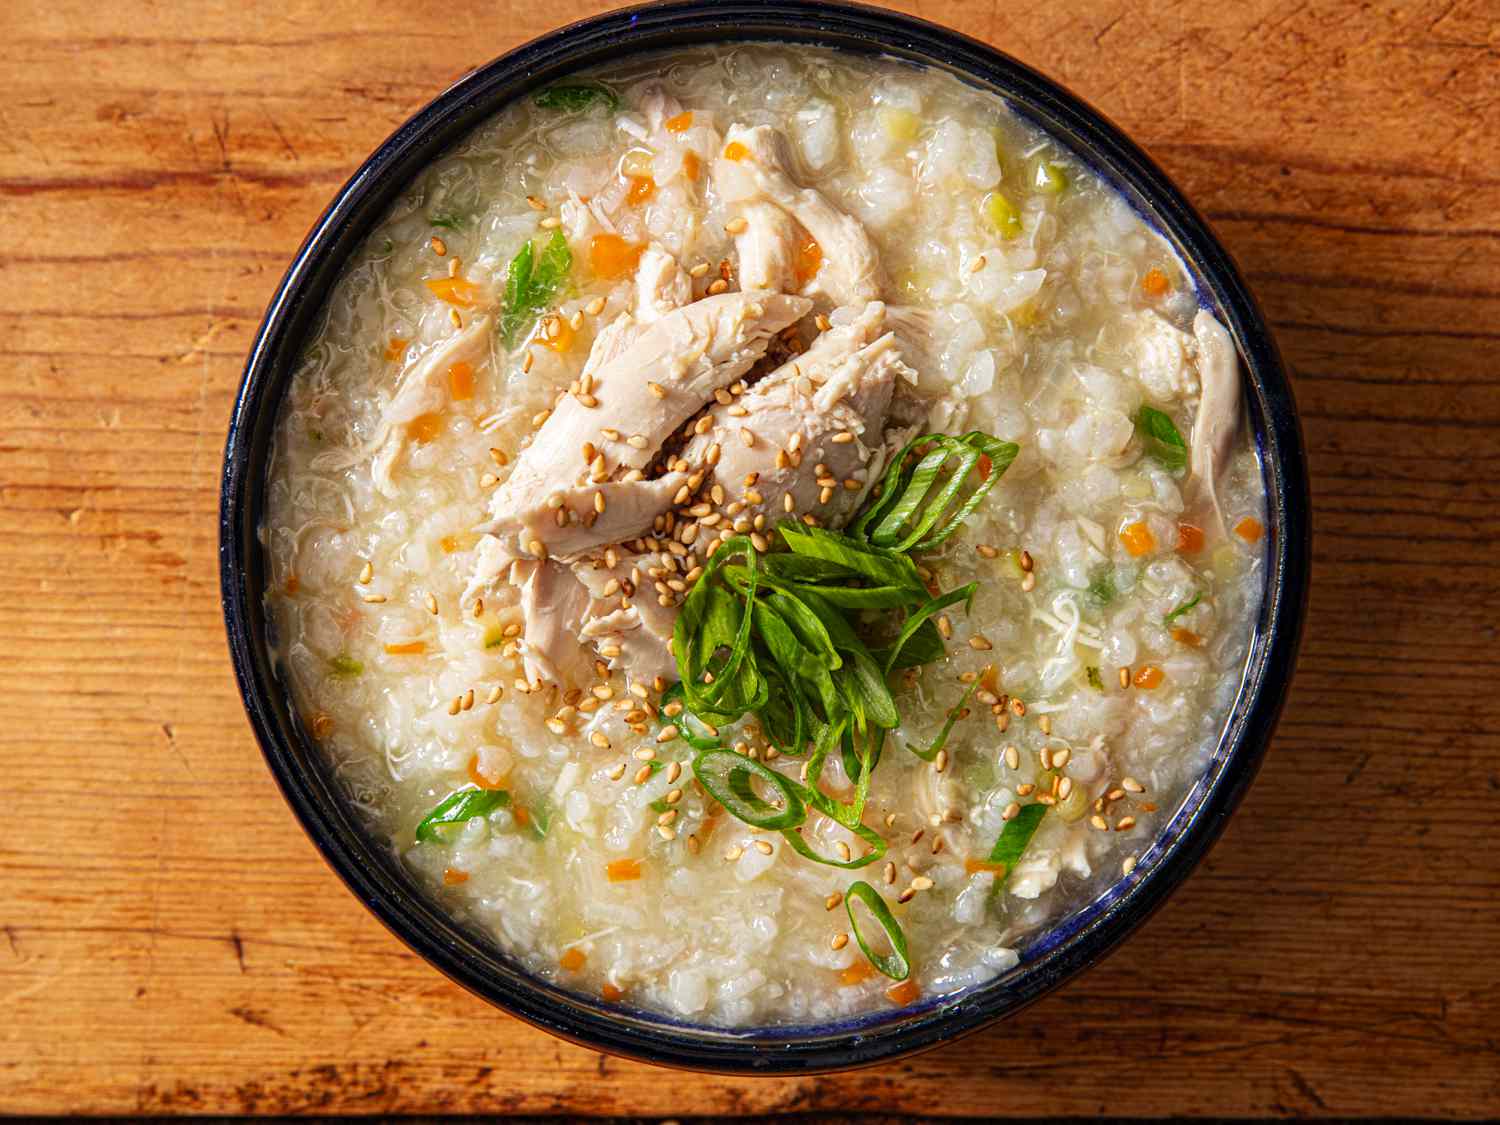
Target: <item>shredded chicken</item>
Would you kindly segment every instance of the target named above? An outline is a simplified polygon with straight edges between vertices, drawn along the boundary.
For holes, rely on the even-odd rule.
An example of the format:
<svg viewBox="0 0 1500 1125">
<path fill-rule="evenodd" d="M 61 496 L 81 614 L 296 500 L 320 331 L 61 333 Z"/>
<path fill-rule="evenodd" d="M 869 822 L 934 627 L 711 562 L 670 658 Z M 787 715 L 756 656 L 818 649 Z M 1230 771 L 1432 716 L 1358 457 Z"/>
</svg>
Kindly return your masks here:
<svg viewBox="0 0 1500 1125">
<path fill-rule="evenodd" d="M 739 265 L 738 276 L 741 288 L 749 289 L 760 288 L 794 293 L 797 289 L 796 246 L 797 233 L 796 224 L 786 212 L 769 202 L 748 202 L 740 208 L 740 217 L 745 220 L 745 227 L 734 236 Z"/>
<path fill-rule="evenodd" d="M 1193 329 L 1198 351 L 1198 369 L 1201 391 L 1190 444 L 1190 476 L 1198 497 L 1207 500 L 1226 535 L 1227 529 L 1218 498 L 1219 477 L 1226 469 L 1241 417 L 1241 392 L 1235 347 L 1227 330 L 1208 312 L 1200 311 L 1194 320 Z"/>
</svg>

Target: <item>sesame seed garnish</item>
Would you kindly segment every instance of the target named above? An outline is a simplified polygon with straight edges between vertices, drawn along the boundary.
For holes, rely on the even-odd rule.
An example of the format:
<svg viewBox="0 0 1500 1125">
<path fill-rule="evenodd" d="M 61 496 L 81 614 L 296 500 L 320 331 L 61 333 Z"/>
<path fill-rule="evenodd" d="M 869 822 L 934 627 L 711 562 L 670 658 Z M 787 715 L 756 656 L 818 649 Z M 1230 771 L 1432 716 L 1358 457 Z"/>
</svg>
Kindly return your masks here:
<svg viewBox="0 0 1500 1125">
<path fill-rule="evenodd" d="M 638 434 L 634 434 L 626 439 L 628 444 L 632 447 L 638 449 L 646 449 L 649 444 L 648 440 L 642 435 Z"/>
<path fill-rule="evenodd" d="M 748 223 L 746 219 L 742 216 L 736 216 L 724 225 L 726 233 L 733 235 L 739 234 L 746 230 Z"/>
<path fill-rule="evenodd" d="M 841 950 L 847 946 L 849 941 L 849 935 L 845 932 L 841 932 L 834 935 L 830 941 L 830 948 L 835 951 Z"/>
<path fill-rule="evenodd" d="M 1118 681 L 1121 688 L 1126 690 L 1130 685 L 1130 673 L 1128 667 L 1121 667 L 1118 672 Z"/>
<path fill-rule="evenodd" d="M 447 252 L 446 242 L 439 236 L 433 235 L 430 241 L 430 247 L 434 253 L 440 257 L 445 256 Z"/>
<path fill-rule="evenodd" d="M 758 840 L 754 842 L 755 849 L 765 855 L 769 855 L 773 854 L 773 847 L 769 842 L 762 840 Z"/>
<path fill-rule="evenodd" d="M 1005 748 L 1004 754 L 1007 767 L 1013 770 L 1019 768 L 1020 761 L 1018 748 L 1014 745 L 1010 745 Z"/>
<path fill-rule="evenodd" d="M 1126 791 L 1132 793 L 1144 793 L 1145 787 L 1132 777 L 1128 776 L 1122 779 L 1120 787 Z"/>
<path fill-rule="evenodd" d="M 363 565 L 357 579 L 358 584 L 367 584 L 373 579 L 373 567 L 371 563 L 366 561 Z"/>
<path fill-rule="evenodd" d="M 1122 874 L 1128 876 L 1132 873 L 1138 863 L 1136 855 L 1132 854 L 1124 858 L 1122 865 Z"/>
<path fill-rule="evenodd" d="M 739 431 L 739 433 L 742 444 L 748 448 L 753 448 L 755 444 L 755 435 L 751 430 L 742 427 Z"/>
<path fill-rule="evenodd" d="M 1036 577 L 1034 572 L 1027 572 L 1023 577 L 1020 584 L 1021 590 L 1029 593 L 1035 588 L 1036 582 Z"/>
<path fill-rule="evenodd" d="M 368 604 L 381 604 L 387 601 L 386 595 L 375 593 L 367 593 L 360 596 L 361 600 Z"/>
<path fill-rule="evenodd" d="M 970 637 L 968 643 L 971 648 L 980 651 L 990 651 L 993 647 L 990 641 L 982 635 L 977 634 Z"/>
<path fill-rule="evenodd" d="M 728 287 L 728 282 L 722 279 L 715 279 L 707 288 L 708 295 L 718 295 L 727 291 Z"/>
<path fill-rule="evenodd" d="M 534 363 L 534 354 L 529 348 L 523 357 L 522 366 L 522 370 L 523 374 L 529 373 Z M 539 425 L 539 423 L 534 422 L 533 425 Z"/>
<path fill-rule="evenodd" d="M 626 768 L 625 763 L 620 763 L 608 773 L 609 780 L 618 781 L 623 778 Z"/>
<path fill-rule="evenodd" d="M 743 854 L 743 848 L 737 845 L 733 845 L 725 851 L 724 856 L 725 860 L 732 863 L 738 861 Z"/>
<path fill-rule="evenodd" d="M 554 216 L 548 216 L 540 221 L 539 226 L 543 229 L 549 230 L 556 229 L 561 226 L 561 221 Z"/>
<path fill-rule="evenodd" d="M 690 277 L 694 279 L 700 279 L 710 271 L 711 267 L 708 262 L 700 262 L 691 267 L 688 272 Z"/>
<path fill-rule="evenodd" d="M 438 604 L 434 595 L 429 592 L 424 596 L 424 605 L 430 614 L 435 615 L 438 613 Z"/>
<path fill-rule="evenodd" d="M 496 684 L 492 686 L 487 695 L 485 701 L 487 705 L 491 705 L 499 701 L 503 693 L 502 685 Z"/>
<path fill-rule="evenodd" d="M 575 396 L 578 402 L 585 407 L 592 409 L 598 407 L 598 399 L 590 393 L 581 393 Z"/>
<path fill-rule="evenodd" d="M 1127 831 L 1134 827 L 1136 823 L 1136 817 L 1127 815 L 1123 817 L 1116 823 L 1115 827 L 1117 831 Z"/>
<path fill-rule="evenodd" d="M 534 195 L 528 195 L 526 198 L 527 203 L 535 210 L 542 211 L 546 209 L 545 205 L 539 198 Z"/>
<path fill-rule="evenodd" d="M 993 559 L 999 556 L 999 551 L 994 547 L 987 544 L 978 544 L 975 549 L 981 556 L 987 559 Z"/>
<path fill-rule="evenodd" d="M 597 730 L 590 733 L 590 742 L 596 747 L 602 749 L 609 749 L 611 744 L 609 738 L 602 732 Z"/>
<path fill-rule="evenodd" d="M 1052 757 L 1054 769 L 1062 769 L 1067 765 L 1071 758 L 1071 749 L 1064 747 L 1054 751 Z"/>
<path fill-rule="evenodd" d="M 655 397 L 659 399 L 664 399 L 667 394 L 666 389 L 659 383 L 648 381 L 647 386 L 649 392 Z"/>
<path fill-rule="evenodd" d="M 550 409 L 545 409 L 536 413 L 531 420 L 531 425 L 535 428 L 540 428 L 547 420 L 550 416 Z"/>
<path fill-rule="evenodd" d="M 639 785 L 645 783 L 653 773 L 650 764 L 644 764 L 636 772 L 633 779 L 635 784 Z"/>
<path fill-rule="evenodd" d="M 450 321 L 455 328 L 462 329 L 463 325 L 462 317 L 456 308 L 449 308 L 448 313 Z"/>
<path fill-rule="evenodd" d="M 934 882 L 930 877 L 919 875 L 912 879 L 910 885 L 913 890 L 918 891 L 924 891 L 930 889 L 934 886 Z"/>
<path fill-rule="evenodd" d="M 915 897 L 916 891 L 909 887 L 899 893 L 897 900 L 899 903 L 904 904 L 910 901 Z"/>
<path fill-rule="evenodd" d="M 462 696 L 455 696 L 450 702 L 447 709 L 449 715 L 457 715 L 461 709 L 462 703 Z"/>
</svg>

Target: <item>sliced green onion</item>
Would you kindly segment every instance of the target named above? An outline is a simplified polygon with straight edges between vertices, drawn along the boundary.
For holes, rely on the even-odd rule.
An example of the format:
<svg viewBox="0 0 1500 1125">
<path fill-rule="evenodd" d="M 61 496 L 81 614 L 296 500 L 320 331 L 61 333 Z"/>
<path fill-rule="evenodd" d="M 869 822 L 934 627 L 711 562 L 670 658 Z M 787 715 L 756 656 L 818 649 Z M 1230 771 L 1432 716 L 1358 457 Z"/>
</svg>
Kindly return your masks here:
<svg viewBox="0 0 1500 1125">
<path fill-rule="evenodd" d="M 1137 414 L 1136 425 L 1149 454 L 1171 472 L 1182 470 L 1187 465 L 1187 449 L 1183 437 L 1169 415 L 1144 404 Z"/>
<path fill-rule="evenodd" d="M 912 589 L 920 596 L 927 594 L 908 555 L 867 546 L 843 534 L 786 521 L 779 526 L 780 534 L 792 552 L 798 555 L 838 564 L 881 585 Z"/>
<path fill-rule="evenodd" d="M 359 676 L 363 671 L 363 663 L 345 653 L 340 653 L 329 659 L 328 664 L 333 674 L 346 677 Z"/>
<path fill-rule="evenodd" d="M 882 975 L 897 981 L 904 981 L 910 974 L 910 962 L 906 937 L 882 896 L 870 885 L 863 881 L 855 881 L 845 892 L 845 906 L 851 929 L 862 952 Z M 872 951 L 856 916 L 854 906 L 856 900 L 865 906 L 884 932 L 893 950 L 890 954 L 878 954 Z"/>
<path fill-rule="evenodd" d="M 1013 818 L 1006 822 L 989 856 L 989 863 L 1002 866 L 1007 877 L 1028 846 L 1047 810 L 1047 806 L 1040 803 L 1033 803 L 1022 807 Z"/>
<path fill-rule="evenodd" d="M 969 700 L 979 685 L 980 680 L 976 679 L 970 683 L 958 702 L 948 713 L 944 724 L 939 734 L 933 743 L 925 749 L 909 744 L 905 747 L 915 755 L 925 761 L 931 762 L 945 745 L 955 723 L 962 714 Z"/>
<path fill-rule="evenodd" d="M 553 813 L 550 803 L 544 799 L 540 799 L 527 809 L 528 819 L 527 829 L 536 840 L 544 840 L 550 830 Z"/>
<path fill-rule="evenodd" d="M 903 650 L 928 620 L 949 606 L 963 602 L 967 611 L 978 588 L 978 583 L 969 583 L 952 591 L 929 600 L 911 614 L 897 638 L 888 650 L 884 665 L 887 674 L 896 667 Z"/>
<path fill-rule="evenodd" d="M 1105 689 L 1100 671 L 1097 666 L 1086 666 L 1086 676 L 1089 686 L 1095 690 L 1102 693 Z"/>
<path fill-rule="evenodd" d="M 486 790 L 470 787 L 452 793 L 435 807 L 417 826 L 414 833 L 416 841 L 429 842 L 443 842 L 439 830 L 441 826 L 464 822 L 474 818 L 486 816 L 497 809 L 510 806 L 511 796 L 506 790 Z"/>
<path fill-rule="evenodd" d="M 665 722 L 676 726 L 680 736 L 694 749 L 706 749 L 721 748 L 722 744 L 716 729 L 703 721 L 687 707 L 681 681 L 671 686 L 662 696 L 661 709 Z M 681 704 L 681 711 L 674 717 L 665 714 L 666 707 L 675 702 Z"/>
<path fill-rule="evenodd" d="M 1164 615 L 1164 623 L 1168 625 L 1191 610 L 1201 602 L 1203 595 L 1200 590 L 1189 600 L 1179 605 Z"/>
<path fill-rule="evenodd" d="M 537 314 L 548 306 L 566 281 L 572 266 L 572 255 L 565 236 L 560 229 L 554 231 L 538 260 L 532 243 L 528 240 L 509 263 L 499 325 L 501 336 L 507 346 L 513 346 L 520 333 L 531 324 Z"/>
<path fill-rule="evenodd" d="M 897 551 L 925 551 L 940 544 L 955 533 L 1014 460 L 1020 447 L 975 430 L 958 438 L 947 435 L 926 435 L 916 439 L 894 458 L 880 487 L 880 497 L 857 518 L 851 529 L 854 538 L 865 537 L 871 544 Z M 969 476 L 988 457 L 988 469 L 972 492 L 949 512 L 967 483 Z M 908 456 L 924 448 L 915 463 L 908 463 Z M 956 457 L 956 464 L 949 468 L 948 462 Z"/>
<path fill-rule="evenodd" d="M 776 830 L 794 828 L 806 819 L 806 808 L 794 782 L 759 762 L 728 750 L 712 750 L 701 753 L 693 762 L 694 774 L 706 791 L 735 817 L 757 828 Z M 783 800 L 779 807 L 759 796 L 752 787 L 752 779 L 758 779 L 775 791 Z"/>
<path fill-rule="evenodd" d="M 862 856 L 855 856 L 848 860 L 835 859 L 820 854 L 811 847 L 798 829 L 788 829 L 781 832 L 790 847 L 804 858 L 822 865 L 848 870 L 855 870 L 879 861 L 885 857 L 888 846 L 884 838 L 863 824 L 846 827 L 871 848 Z"/>
<path fill-rule="evenodd" d="M 548 87 L 534 94 L 532 100 L 539 108 L 572 112 L 576 112 L 601 102 L 612 110 L 618 110 L 621 100 L 613 91 L 599 83 L 591 82 L 569 82 Z"/>
</svg>

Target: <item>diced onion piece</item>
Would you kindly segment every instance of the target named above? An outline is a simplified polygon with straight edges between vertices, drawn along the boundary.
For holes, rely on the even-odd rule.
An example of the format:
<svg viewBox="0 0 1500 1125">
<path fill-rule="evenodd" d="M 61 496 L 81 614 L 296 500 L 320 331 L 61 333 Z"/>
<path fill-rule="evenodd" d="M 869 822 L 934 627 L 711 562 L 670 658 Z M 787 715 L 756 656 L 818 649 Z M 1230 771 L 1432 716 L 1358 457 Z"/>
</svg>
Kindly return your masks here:
<svg viewBox="0 0 1500 1125">
<path fill-rule="evenodd" d="M 1035 167 L 1033 177 L 1033 186 L 1038 193 L 1049 195 L 1059 195 L 1068 187 L 1068 178 L 1061 166 L 1053 162 L 1044 159 L 1038 161 Z"/>
<path fill-rule="evenodd" d="M 617 234 L 606 232 L 594 236 L 590 243 L 590 264 L 595 275 L 600 278 L 610 280 L 622 277 L 633 272 L 644 249 L 643 245 L 630 243 Z"/>
<path fill-rule="evenodd" d="M 475 387 L 474 373 L 472 365 L 466 362 L 461 361 L 452 365 L 449 369 L 448 374 L 451 396 L 454 401 L 466 401 L 473 398 Z"/>
<path fill-rule="evenodd" d="M 641 862 L 638 858 L 627 857 L 611 861 L 606 865 L 606 874 L 609 882 L 620 882 L 637 880 L 641 878 L 642 871 Z"/>
<path fill-rule="evenodd" d="M 1120 531 L 1119 538 L 1130 555 L 1138 558 L 1153 552 L 1157 546 L 1155 538 L 1148 525 L 1143 520 L 1130 524 Z"/>
<path fill-rule="evenodd" d="M 1264 535 L 1264 528 L 1261 522 L 1253 517 L 1247 516 L 1239 521 L 1234 528 L 1235 534 L 1248 543 L 1258 543 Z"/>
<path fill-rule="evenodd" d="M 454 306 L 466 308 L 479 303 L 482 293 L 480 287 L 473 282 L 462 277 L 443 277 L 426 280 L 425 285 L 438 298 Z"/>
</svg>

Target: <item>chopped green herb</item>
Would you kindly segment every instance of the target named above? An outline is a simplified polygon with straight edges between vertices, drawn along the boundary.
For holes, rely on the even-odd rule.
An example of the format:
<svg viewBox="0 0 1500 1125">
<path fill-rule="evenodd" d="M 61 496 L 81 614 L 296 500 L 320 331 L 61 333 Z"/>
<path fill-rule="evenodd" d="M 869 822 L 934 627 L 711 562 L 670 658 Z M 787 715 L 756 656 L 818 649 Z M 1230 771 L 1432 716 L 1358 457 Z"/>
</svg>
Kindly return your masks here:
<svg viewBox="0 0 1500 1125">
<path fill-rule="evenodd" d="M 345 653 L 339 653 L 328 661 L 332 673 L 339 676 L 349 677 L 358 676 L 363 673 L 363 663 Z"/>
<path fill-rule="evenodd" d="M 1105 690 L 1100 670 L 1097 666 L 1087 666 L 1086 671 L 1087 681 L 1090 687 L 1101 693 Z"/>
<path fill-rule="evenodd" d="M 881 895 L 869 884 L 863 881 L 855 881 L 846 891 L 845 904 L 851 930 L 859 947 L 878 972 L 892 980 L 903 981 L 910 975 L 910 961 L 907 941 L 904 932 Z M 877 954 L 870 947 L 855 912 L 854 905 L 856 901 L 864 905 L 884 932 L 891 947 L 890 954 Z"/>
<path fill-rule="evenodd" d="M 504 634 L 504 626 L 498 623 L 493 623 L 486 629 L 483 639 L 483 647 L 487 650 L 502 646 L 505 639 Z"/>
<path fill-rule="evenodd" d="M 650 810 L 658 814 L 663 814 L 670 810 L 672 806 L 663 798 L 659 798 L 650 802 L 648 806 Z"/>
<path fill-rule="evenodd" d="M 553 815 L 553 811 L 549 802 L 544 799 L 540 799 L 527 809 L 528 819 L 527 829 L 536 840 L 544 840 L 548 834 Z"/>
<path fill-rule="evenodd" d="M 989 856 L 989 863 L 1003 867 L 1007 877 L 1028 846 L 1047 810 L 1047 806 L 1040 803 L 1033 803 L 1021 807 L 1018 813 L 1006 822 Z M 997 884 L 1002 880 L 997 877 Z"/>
<path fill-rule="evenodd" d="M 1177 606 L 1164 615 L 1164 623 L 1168 625 L 1194 608 L 1202 599 L 1203 594 L 1200 590 L 1189 600 Z"/>
<path fill-rule="evenodd" d="M 533 101 L 539 108 L 572 112 L 578 112 L 596 104 L 604 104 L 611 110 L 618 110 L 621 100 L 613 91 L 601 84 L 592 82 L 572 82 L 548 87 L 534 94 Z"/>
<path fill-rule="evenodd" d="M 429 222 L 432 226 L 455 231 L 462 227 L 464 220 L 457 213 L 441 212 L 435 212 L 429 215 Z"/>
<path fill-rule="evenodd" d="M 1145 445 L 1147 453 L 1172 473 L 1183 469 L 1187 463 L 1187 449 L 1183 437 L 1170 417 L 1162 411 L 1143 405 L 1137 415 L 1136 426 Z"/>
<path fill-rule="evenodd" d="M 1108 606 L 1118 595 L 1112 572 L 1107 568 L 1101 568 L 1092 577 L 1088 587 L 1088 592 L 1092 599 L 1100 606 Z"/>
<path fill-rule="evenodd" d="M 936 739 L 931 746 L 924 749 L 909 744 L 906 748 L 918 757 L 930 762 L 945 745 L 954 724 L 964 710 L 969 700 L 979 685 L 980 680 L 976 679 L 970 683 L 958 702 L 948 713 L 944 725 Z"/>
<path fill-rule="evenodd" d="M 506 790 L 486 790 L 470 787 L 452 793 L 435 807 L 415 829 L 415 840 L 425 842 L 443 842 L 439 830 L 441 826 L 464 822 L 473 818 L 486 816 L 498 808 L 508 807 L 512 800 Z"/>
<path fill-rule="evenodd" d="M 548 307 L 566 281 L 572 266 L 572 255 L 562 231 L 556 230 L 541 252 L 540 261 L 536 260 L 535 249 L 530 241 L 526 242 L 509 264 L 500 320 L 500 334 L 508 347 L 513 346 L 519 334 L 531 324 L 539 312 Z"/>
</svg>

